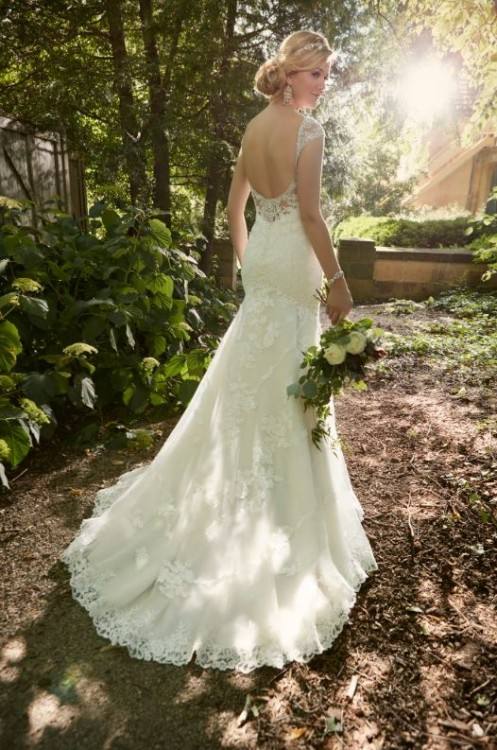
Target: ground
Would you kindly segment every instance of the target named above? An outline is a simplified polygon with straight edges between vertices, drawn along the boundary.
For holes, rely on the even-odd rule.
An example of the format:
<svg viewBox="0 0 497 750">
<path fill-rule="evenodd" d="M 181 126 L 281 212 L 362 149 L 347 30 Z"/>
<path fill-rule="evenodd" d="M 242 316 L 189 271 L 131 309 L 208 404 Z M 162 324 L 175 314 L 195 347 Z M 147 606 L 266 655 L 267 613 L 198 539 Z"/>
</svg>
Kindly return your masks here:
<svg viewBox="0 0 497 750">
<path fill-rule="evenodd" d="M 263 668 L 247 675 L 203 669 L 192 663 L 185 668 L 142 662 L 96 635 L 84 610 L 71 598 L 67 572 L 58 557 L 90 510 L 95 490 L 112 483 L 122 472 L 152 455 L 173 427 L 173 420 L 157 424 L 158 438 L 149 453 L 67 448 L 61 438 L 33 453 L 12 481 L 12 492 L 0 497 L 1 561 L 3 580 L 1 692 L 2 737 L 5 748 L 153 750 L 316 748 L 358 750 L 497 748 L 497 658 L 496 575 L 497 445 L 496 394 L 483 387 L 462 388 L 459 373 L 443 374 L 420 358 L 408 355 L 397 359 L 371 381 L 367 392 L 348 391 L 336 400 L 337 423 L 352 481 L 365 512 L 364 524 L 380 568 L 361 587 L 351 617 L 332 648 L 303 665 L 291 663 L 285 669 Z M 357 306 L 352 317 L 372 316 L 386 330 L 404 332 L 426 319 L 441 321 L 443 314 L 420 309 L 405 317 L 387 313 L 384 306 Z"/>
</svg>

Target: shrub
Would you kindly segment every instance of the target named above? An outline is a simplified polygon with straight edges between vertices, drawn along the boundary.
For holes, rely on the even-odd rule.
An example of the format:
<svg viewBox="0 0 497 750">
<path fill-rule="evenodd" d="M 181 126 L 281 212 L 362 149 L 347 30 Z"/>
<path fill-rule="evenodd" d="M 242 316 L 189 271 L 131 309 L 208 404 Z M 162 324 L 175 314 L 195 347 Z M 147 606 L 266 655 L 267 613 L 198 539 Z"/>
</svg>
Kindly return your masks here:
<svg viewBox="0 0 497 750">
<path fill-rule="evenodd" d="M 466 233 L 471 221 L 469 217 L 457 217 L 450 219 L 425 219 L 420 221 L 412 219 L 388 217 L 359 216 L 346 219 L 337 226 L 334 233 L 334 239 L 336 243 L 340 238 L 355 237 L 372 239 L 377 245 L 384 246 L 413 247 L 424 247 L 429 248 L 463 246 L 468 244 L 471 240 Z"/>
<path fill-rule="evenodd" d="M 90 211 L 85 232 L 74 219 L 63 213 L 42 216 L 39 228 L 28 225 L 26 210 L 4 206 L 0 210 L 0 456 L 14 468 L 26 456 L 34 440 L 39 441 L 41 432 L 48 435 L 68 409 L 90 410 L 120 403 L 137 415 L 152 407 L 167 406 L 178 410 L 190 400 L 218 344 L 221 335 L 237 308 L 235 293 L 221 289 L 198 268 L 196 252 L 187 253 L 172 242 L 168 228 L 153 215 L 132 209 L 119 213 L 98 202 Z M 0 476 L 5 486 L 7 482 L 2 464 Z"/>
<path fill-rule="evenodd" d="M 472 219 L 466 233 L 471 241 L 470 247 L 474 252 L 474 260 L 478 263 L 484 263 L 489 266 L 482 276 L 482 280 L 485 281 L 489 279 L 497 273 L 497 214 L 484 214 L 483 216 Z M 490 195 L 490 200 L 497 198 L 497 188 L 495 188 Z"/>
</svg>

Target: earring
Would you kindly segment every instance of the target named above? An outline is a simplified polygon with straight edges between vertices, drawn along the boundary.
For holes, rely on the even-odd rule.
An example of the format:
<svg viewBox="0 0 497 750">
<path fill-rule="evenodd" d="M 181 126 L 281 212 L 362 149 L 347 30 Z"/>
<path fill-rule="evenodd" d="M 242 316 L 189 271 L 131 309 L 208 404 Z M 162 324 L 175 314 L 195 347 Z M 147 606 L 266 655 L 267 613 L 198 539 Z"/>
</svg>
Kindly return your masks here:
<svg viewBox="0 0 497 750">
<path fill-rule="evenodd" d="M 285 105 L 289 105 L 293 97 L 293 91 L 291 86 L 288 82 L 284 87 L 283 94 L 283 101 Z"/>
</svg>

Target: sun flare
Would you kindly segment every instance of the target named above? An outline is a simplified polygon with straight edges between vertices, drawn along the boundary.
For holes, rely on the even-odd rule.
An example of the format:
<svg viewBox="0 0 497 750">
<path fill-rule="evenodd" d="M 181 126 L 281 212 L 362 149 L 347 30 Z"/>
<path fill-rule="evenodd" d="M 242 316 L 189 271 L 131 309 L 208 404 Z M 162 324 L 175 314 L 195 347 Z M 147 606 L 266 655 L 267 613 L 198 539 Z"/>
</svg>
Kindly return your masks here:
<svg viewBox="0 0 497 750">
<path fill-rule="evenodd" d="M 437 116 L 447 112 L 454 98 L 456 87 L 454 72 L 451 67 L 435 59 L 429 59 L 409 66 L 399 80 L 397 90 L 397 95 L 407 114 L 413 119 L 419 122 L 430 122 Z"/>
</svg>

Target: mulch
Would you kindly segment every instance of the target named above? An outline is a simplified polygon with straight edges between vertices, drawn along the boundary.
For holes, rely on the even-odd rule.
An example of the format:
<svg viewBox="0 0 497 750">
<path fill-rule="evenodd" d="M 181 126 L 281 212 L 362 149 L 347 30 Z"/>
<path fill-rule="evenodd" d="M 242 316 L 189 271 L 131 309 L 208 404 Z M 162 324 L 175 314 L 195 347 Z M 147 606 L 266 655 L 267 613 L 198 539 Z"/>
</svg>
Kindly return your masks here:
<svg viewBox="0 0 497 750">
<path fill-rule="evenodd" d="M 349 391 L 336 400 L 337 421 L 352 482 L 365 511 L 364 525 L 380 568 L 363 585 L 348 623 L 331 648 L 304 664 L 291 663 L 282 670 L 263 668 L 247 675 L 199 668 L 194 662 L 184 668 L 139 661 L 96 635 L 84 610 L 71 599 L 66 569 L 57 559 L 91 508 L 94 493 L 158 449 L 174 425 L 174 418 L 154 426 L 158 434 L 151 453 L 70 448 L 58 436 L 51 445 L 33 452 L 12 484 L 12 491 L 0 497 L 0 524 L 2 584 L 1 745 L 10 748 L 108 748 L 123 750 L 242 748 L 273 750 L 284 748 L 427 750 L 497 748 L 497 550 L 497 432 L 495 404 L 474 387 L 459 396 L 460 378 L 457 372 L 443 375 L 420 359 L 407 355 L 371 381 L 367 392 Z M 371 316 L 387 330 L 404 331 L 429 315 L 423 310 L 401 317 L 382 313 L 380 306 L 355 307 L 353 317 Z M 431 320 L 444 316 L 431 311 Z"/>
</svg>

